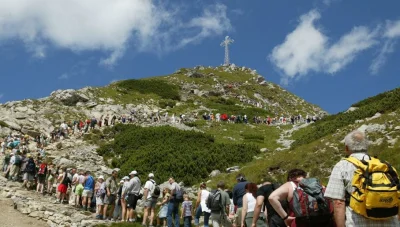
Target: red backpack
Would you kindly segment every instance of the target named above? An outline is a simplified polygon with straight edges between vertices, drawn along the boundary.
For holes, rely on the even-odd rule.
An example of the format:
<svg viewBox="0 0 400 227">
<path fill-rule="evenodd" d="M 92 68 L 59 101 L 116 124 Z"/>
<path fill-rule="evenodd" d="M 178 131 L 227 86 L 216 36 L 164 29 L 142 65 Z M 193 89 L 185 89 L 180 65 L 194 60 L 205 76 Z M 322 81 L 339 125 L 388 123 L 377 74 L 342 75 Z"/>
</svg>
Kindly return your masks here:
<svg viewBox="0 0 400 227">
<path fill-rule="evenodd" d="M 40 165 L 39 169 L 38 174 L 45 174 L 45 172 L 47 165 L 44 163 L 40 164 Z"/>
</svg>

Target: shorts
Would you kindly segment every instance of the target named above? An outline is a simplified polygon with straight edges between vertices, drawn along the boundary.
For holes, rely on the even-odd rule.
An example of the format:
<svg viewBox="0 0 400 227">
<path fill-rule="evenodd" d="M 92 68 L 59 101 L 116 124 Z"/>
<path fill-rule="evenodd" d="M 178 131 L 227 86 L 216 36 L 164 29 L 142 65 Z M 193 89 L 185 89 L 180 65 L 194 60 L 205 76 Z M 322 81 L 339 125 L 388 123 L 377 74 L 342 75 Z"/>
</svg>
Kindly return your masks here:
<svg viewBox="0 0 400 227">
<path fill-rule="evenodd" d="M 109 198 L 107 195 L 107 193 L 104 198 L 104 204 L 111 205 L 115 205 L 116 195 L 110 194 Z"/>
<path fill-rule="evenodd" d="M 99 205 L 104 205 L 104 202 L 102 198 L 97 196 L 96 197 L 96 206 Z"/>
<path fill-rule="evenodd" d="M 93 191 L 91 190 L 85 190 L 84 188 L 82 195 L 84 197 L 90 197 L 91 198 L 93 194 Z"/>
<path fill-rule="evenodd" d="M 75 188 L 75 195 L 83 196 L 82 195 L 82 194 L 84 190 L 84 188 L 82 184 L 78 184 Z"/>
<path fill-rule="evenodd" d="M 34 179 L 34 175 L 30 173 L 26 173 L 26 171 L 23 176 L 23 180 L 25 181 L 25 180 L 29 181 L 33 181 Z"/>
<path fill-rule="evenodd" d="M 151 208 L 155 208 L 157 202 L 157 198 L 150 198 L 146 199 L 144 203 L 144 207 Z"/>
<path fill-rule="evenodd" d="M 40 184 L 44 184 L 46 179 L 46 175 L 44 174 L 38 174 L 38 179 Z"/>
<path fill-rule="evenodd" d="M 62 184 L 61 183 L 58 187 L 58 191 L 61 193 L 65 194 L 66 193 L 68 188 L 67 187 L 66 185 Z"/>
<path fill-rule="evenodd" d="M 138 200 L 138 196 L 134 194 L 130 194 L 128 195 L 127 204 L 127 208 L 132 209 L 136 209 L 137 202 Z"/>
</svg>

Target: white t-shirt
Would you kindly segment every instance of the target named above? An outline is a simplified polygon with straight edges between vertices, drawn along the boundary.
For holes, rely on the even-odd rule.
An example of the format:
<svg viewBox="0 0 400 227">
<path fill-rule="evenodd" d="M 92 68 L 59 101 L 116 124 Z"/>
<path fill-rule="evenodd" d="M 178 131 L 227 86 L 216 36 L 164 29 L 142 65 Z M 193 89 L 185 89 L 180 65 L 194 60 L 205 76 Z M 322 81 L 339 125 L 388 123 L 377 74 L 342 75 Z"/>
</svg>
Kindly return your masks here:
<svg viewBox="0 0 400 227">
<path fill-rule="evenodd" d="M 155 186 L 155 181 L 153 180 L 150 180 L 146 181 L 144 188 L 144 189 L 148 189 L 148 194 L 147 198 L 150 199 L 152 197 L 151 194 L 151 193 Z"/>
<path fill-rule="evenodd" d="M 74 185 L 77 185 L 78 183 L 79 182 L 75 182 L 73 181 L 77 181 L 79 176 L 79 175 L 80 174 L 76 173 L 73 175 L 72 182 L 74 182 Z"/>
</svg>

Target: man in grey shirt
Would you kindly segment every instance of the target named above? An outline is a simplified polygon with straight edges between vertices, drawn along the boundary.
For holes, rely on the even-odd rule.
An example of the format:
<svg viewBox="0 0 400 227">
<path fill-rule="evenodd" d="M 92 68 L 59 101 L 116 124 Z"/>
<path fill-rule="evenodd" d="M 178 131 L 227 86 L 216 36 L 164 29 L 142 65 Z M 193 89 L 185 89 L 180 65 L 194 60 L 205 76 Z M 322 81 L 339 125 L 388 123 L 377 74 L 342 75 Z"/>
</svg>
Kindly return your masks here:
<svg viewBox="0 0 400 227">
<path fill-rule="evenodd" d="M 134 222 L 135 220 L 135 211 L 138 199 L 139 199 L 139 195 L 141 187 L 141 182 L 139 178 L 137 177 L 138 173 L 134 170 L 129 174 L 130 176 L 130 180 L 127 187 L 126 188 L 126 192 L 124 193 L 128 195 L 127 206 L 129 217 L 129 222 Z"/>
<path fill-rule="evenodd" d="M 177 192 L 181 190 L 180 186 L 176 183 L 173 177 L 170 177 L 169 180 L 170 187 L 171 193 L 171 199 L 170 199 L 168 204 L 167 219 L 168 227 L 173 227 L 173 218 L 175 218 L 175 227 L 179 227 L 180 226 L 179 209 L 179 202 L 181 202 L 177 200 L 176 197 Z"/>
<path fill-rule="evenodd" d="M 226 227 L 231 227 L 232 225 L 228 218 L 229 211 L 230 199 L 228 193 L 224 191 L 225 187 L 225 183 L 223 181 L 219 181 L 217 185 L 217 190 L 220 191 L 221 195 L 221 201 L 222 209 L 219 211 L 211 211 L 211 215 L 210 217 L 212 222 L 212 226 L 215 227 L 223 226 Z"/>
</svg>

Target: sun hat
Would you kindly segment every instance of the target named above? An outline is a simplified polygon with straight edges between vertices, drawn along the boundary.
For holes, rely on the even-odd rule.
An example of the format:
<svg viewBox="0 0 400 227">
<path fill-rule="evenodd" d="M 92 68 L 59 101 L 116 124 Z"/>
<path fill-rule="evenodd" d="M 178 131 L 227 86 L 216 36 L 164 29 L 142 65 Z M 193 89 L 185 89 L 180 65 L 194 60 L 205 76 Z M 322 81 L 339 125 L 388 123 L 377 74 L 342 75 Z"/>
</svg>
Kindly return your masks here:
<svg viewBox="0 0 400 227">
<path fill-rule="evenodd" d="M 99 176 L 98 179 L 100 179 L 104 180 L 104 176 Z"/>
<path fill-rule="evenodd" d="M 150 178 L 154 177 L 154 175 L 155 174 L 151 173 L 147 176 Z"/>
<path fill-rule="evenodd" d="M 133 171 L 128 175 L 137 175 L 137 171 L 135 170 Z"/>
</svg>

